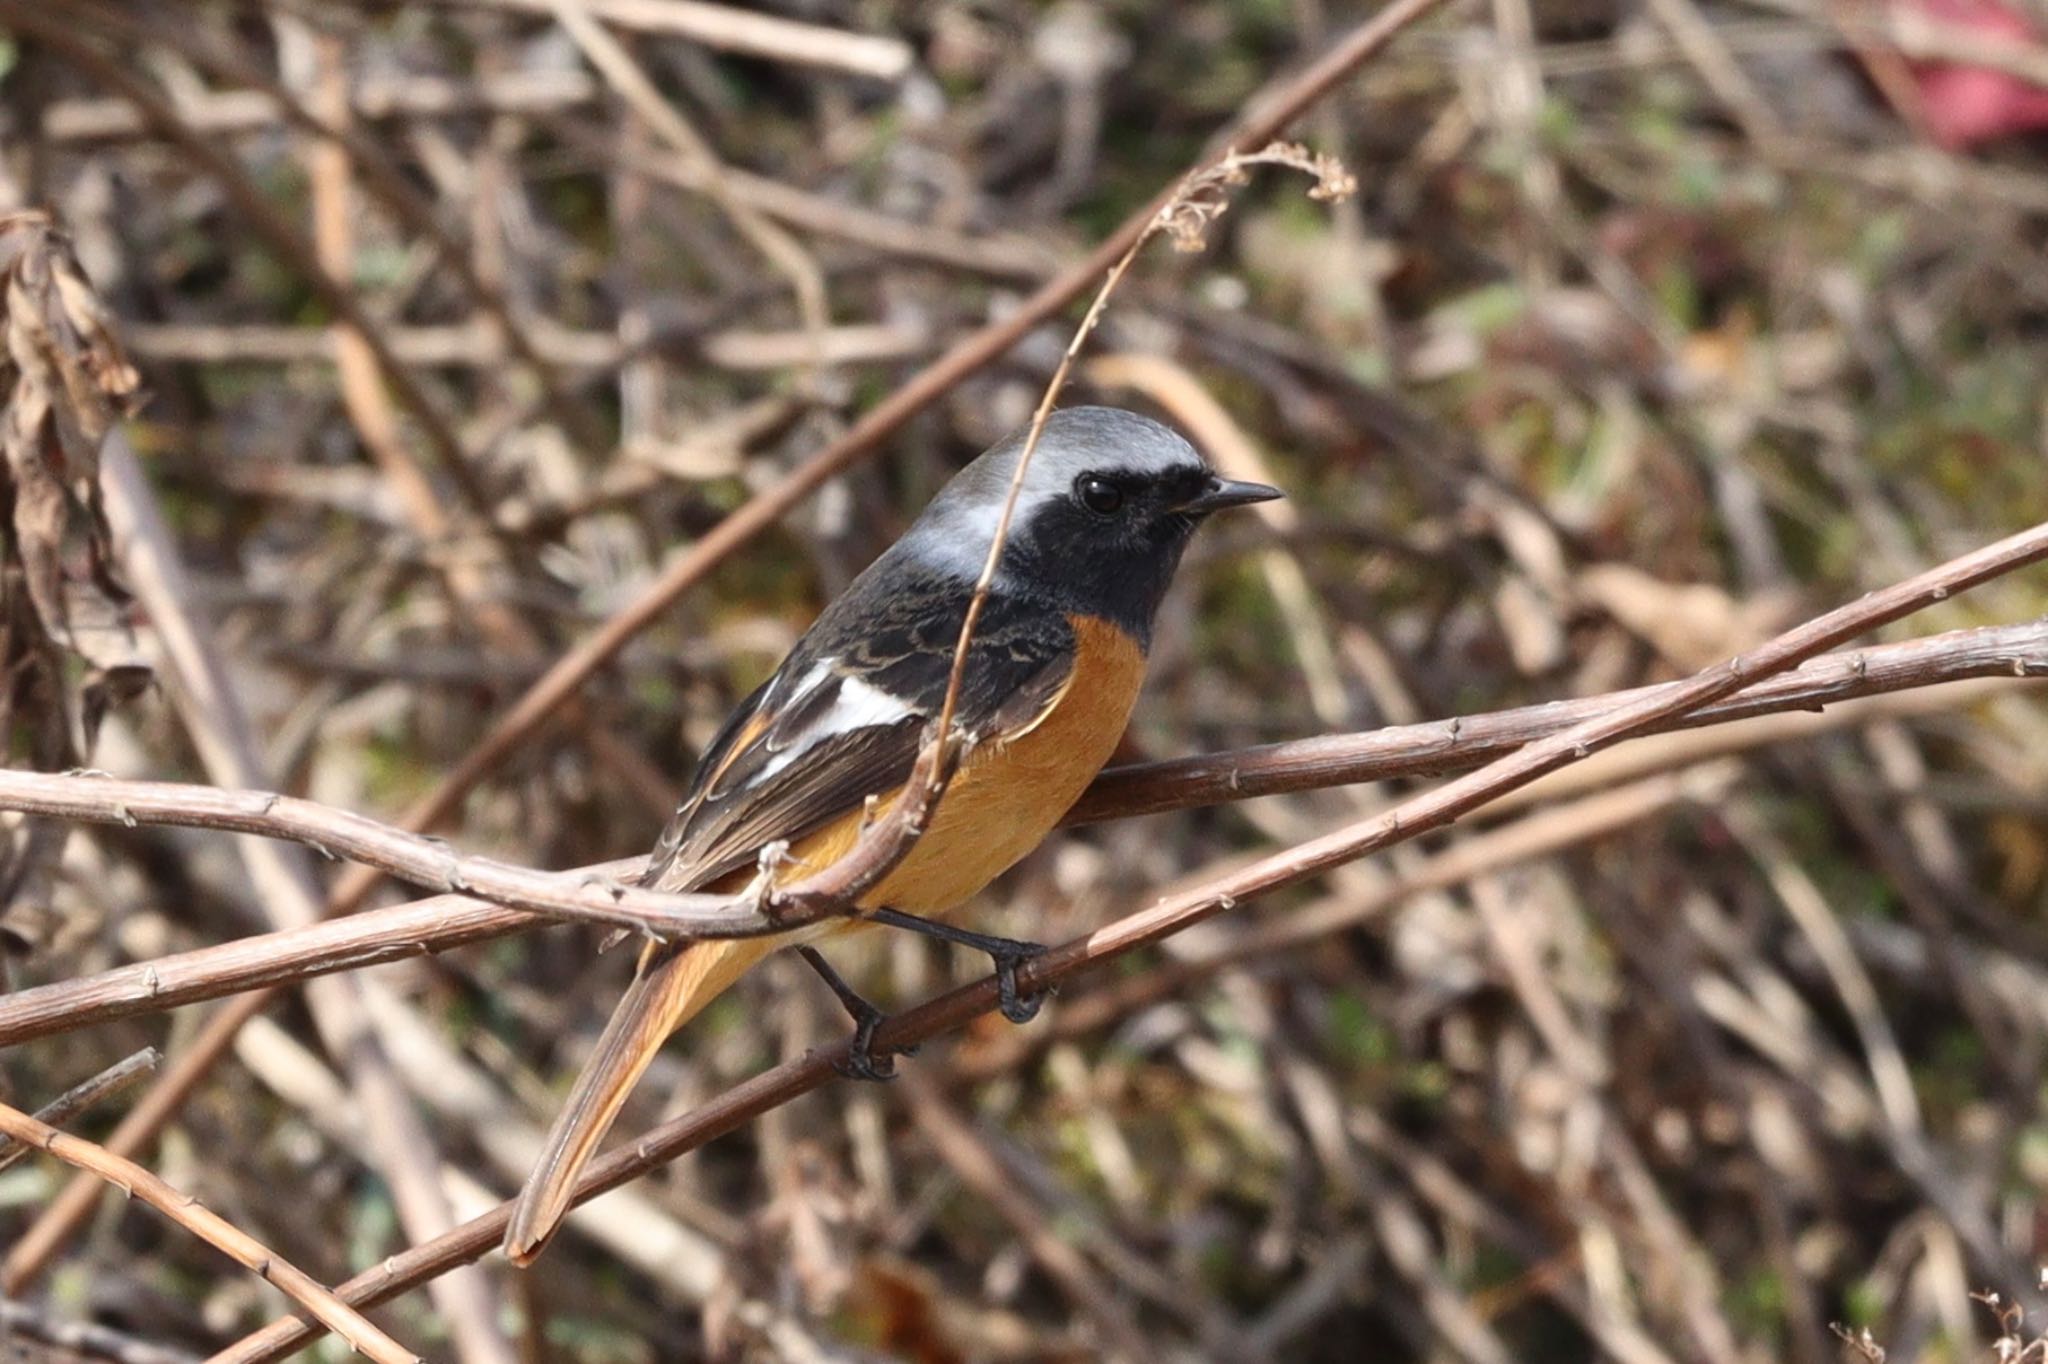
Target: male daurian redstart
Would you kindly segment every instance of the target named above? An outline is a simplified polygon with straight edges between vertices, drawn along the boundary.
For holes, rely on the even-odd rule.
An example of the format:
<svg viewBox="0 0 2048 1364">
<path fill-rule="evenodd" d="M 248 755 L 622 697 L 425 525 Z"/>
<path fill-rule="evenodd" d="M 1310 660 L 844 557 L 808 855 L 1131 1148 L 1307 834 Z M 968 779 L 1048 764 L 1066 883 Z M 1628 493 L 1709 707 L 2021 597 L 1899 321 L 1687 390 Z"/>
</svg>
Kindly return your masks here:
<svg viewBox="0 0 2048 1364">
<path fill-rule="evenodd" d="M 771 951 L 797 944 L 862 1025 L 848 1066 L 861 1075 L 888 1073 L 865 1049 L 879 1015 L 840 981 L 810 943 L 879 921 L 989 951 L 1004 985 L 1004 1013 L 1028 1020 L 1038 1001 L 1017 999 L 1015 966 L 1036 947 L 948 928 L 921 917 L 956 908 L 1033 849 L 1056 825 L 1115 750 L 1140 689 L 1154 618 L 1191 534 L 1210 512 L 1279 497 L 1276 488 L 1218 478 L 1182 436 L 1150 419 L 1112 408 L 1084 407 L 1051 413 L 1026 472 L 998 569 L 972 639 L 956 708 L 956 727 L 976 739 L 909 855 L 857 902 L 863 912 L 771 936 L 652 945 L 577 1082 L 516 1205 L 504 1246 L 517 1264 L 536 1257 L 567 1211 L 576 1179 L 663 1041 Z M 760 850 L 779 839 L 790 845 L 776 879 L 790 882 L 828 866 L 854 844 L 863 826 L 902 789 L 947 688 L 956 642 L 1025 441 L 1019 432 L 981 455 L 951 480 L 904 535 L 828 606 L 771 677 L 740 704 L 704 751 L 687 797 L 656 845 L 643 883 L 665 891 L 739 890 L 757 874 Z"/>
</svg>

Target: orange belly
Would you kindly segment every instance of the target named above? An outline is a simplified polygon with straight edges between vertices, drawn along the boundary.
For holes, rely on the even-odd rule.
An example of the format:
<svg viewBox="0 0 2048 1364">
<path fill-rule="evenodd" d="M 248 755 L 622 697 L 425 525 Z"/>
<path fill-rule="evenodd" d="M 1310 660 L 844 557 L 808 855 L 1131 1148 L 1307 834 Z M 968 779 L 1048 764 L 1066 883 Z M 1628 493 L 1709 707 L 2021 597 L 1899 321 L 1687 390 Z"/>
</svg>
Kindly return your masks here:
<svg viewBox="0 0 2048 1364">
<path fill-rule="evenodd" d="M 990 741 L 969 754 L 944 794 L 927 829 L 901 864 L 859 901 L 865 907 L 885 906 L 930 915 L 959 906 L 1042 842 L 1111 756 L 1124 730 L 1142 682 L 1145 660 L 1135 642 L 1114 627 L 1089 618 L 1075 617 L 1076 657 L 1072 676 L 1035 725 L 1001 742 Z M 794 880 L 828 866 L 854 846 L 863 817 L 855 813 L 798 841 L 791 849 L 794 860 L 777 879 Z"/>
</svg>

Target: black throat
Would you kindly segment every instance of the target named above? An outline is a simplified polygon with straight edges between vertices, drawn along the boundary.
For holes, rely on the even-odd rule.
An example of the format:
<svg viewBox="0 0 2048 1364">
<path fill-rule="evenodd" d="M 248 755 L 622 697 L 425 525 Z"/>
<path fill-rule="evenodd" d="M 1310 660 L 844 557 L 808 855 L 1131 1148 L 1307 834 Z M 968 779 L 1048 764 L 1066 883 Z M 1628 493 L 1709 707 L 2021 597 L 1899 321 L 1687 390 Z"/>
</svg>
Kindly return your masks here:
<svg viewBox="0 0 2048 1364">
<path fill-rule="evenodd" d="M 1017 527 L 1004 549 L 1000 580 L 1010 595 L 1034 598 L 1065 612 L 1102 618 L 1120 629 L 1149 650 L 1155 618 L 1196 523 L 1189 517 L 1167 516 L 1128 535 L 1108 536 L 1086 511 L 1061 498 L 1039 508 L 1029 521 Z"/>
</svg>

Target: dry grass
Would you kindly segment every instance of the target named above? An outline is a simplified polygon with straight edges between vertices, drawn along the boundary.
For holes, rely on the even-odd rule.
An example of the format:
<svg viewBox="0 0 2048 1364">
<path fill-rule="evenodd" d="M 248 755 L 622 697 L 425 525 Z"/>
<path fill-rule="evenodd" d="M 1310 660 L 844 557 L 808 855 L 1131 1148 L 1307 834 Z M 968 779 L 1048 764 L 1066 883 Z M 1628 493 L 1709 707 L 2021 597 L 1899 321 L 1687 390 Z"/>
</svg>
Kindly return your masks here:
<svg viewBox="0 0 2048 1364">
<path fill-rule="evenodd" d="M 2048 731 L 2039 704 L 2041 569 L 1952 593 L 1782 693 L 1826 714 L 1763 713 L 1629 740 L 1421 836 L 1356 861 L 1357 833 L 1471 789 L 1435 780 L 1556 730 L 1488 712 L 1685 678 L 1835 607 L 2046 521 L 2041 149 L 2021 138 L 1956 154 L 1917 141 L 1875 19 L 1841 32 L 1824 7 L 1685 1 L 1452 4 L 1325 94 L 1310 63 L 1373 21 L 1367 5 L 786 5 L 770 16 L 667 0 L 313 6 L 1 2 L 0 204 L 49 207 L 111 320 L 64 292 L 77 335 L 26 353 L 11 300 L 9 478 L 57 514 L 0 564 L 11 764 L 288 793 L 524 868 L 576 868 L 643 853 L 713 726 L 962 458 L 1030 417 L 1090 295 L 1190 167 L 1286 133 L 1288 164 L 1355 177 L 1356 198 L 1329 207 L 1257 182 L 1175 218 L 1209 249 L 1138 261 L 1065 396 L 1167 414 L 1235 472 L 1286 484 L 1291 516 L 1212 531 L 1174 593 L 1127 761 L 1353 735 L 1104 783 L 1095 813 L 1164 810 L 1071 829 L 983 897 L 978 926 L 1074 946 L 1061 995 L 1024 1030 L 984 1016 L 978 962 L 887 939 L 843 965 L 929 1041 L 895 1087 L 826 1083 L 837 1012 L 799 971 L 763 969 L 666 1050 L 620 1130 L 656 1134 L 604 1168 L 646 1174 L 586 1208 L 530 1274 L 492 1258 L 371 1312 L 372 1328 L 425 1357 L 491 1360 L 1204 1358 L 1709 1361 L 2038 1359 L 2048 967 Z M 513 1188 L 628 966 L 587 927 L 527 931 L 511 909 L 429 906 L 361 871 L 182 825 L 168 823 L 7 824 L 2 1086 L 25 1113 L 151 1044 L 167 1055 L 148 1089 L 52 1122 L 175 1190 L 350 1304 L 459 1244 Z M 228 1349 L 287 1304 L 178 1228 L 38 1159 L 0 1168 L 0 1357 L 163 1360 Z M 111 539 L 79 486 L 23 479 L 48 430 L 24 425 L 22 355 L 92 355 L 109 422 L 132 362 L 143 394 L 121 437 L 64 429 L 65 456 L 106 463 Z M 63 601 L 137 628 L 80 641 Z"/>
</svg>

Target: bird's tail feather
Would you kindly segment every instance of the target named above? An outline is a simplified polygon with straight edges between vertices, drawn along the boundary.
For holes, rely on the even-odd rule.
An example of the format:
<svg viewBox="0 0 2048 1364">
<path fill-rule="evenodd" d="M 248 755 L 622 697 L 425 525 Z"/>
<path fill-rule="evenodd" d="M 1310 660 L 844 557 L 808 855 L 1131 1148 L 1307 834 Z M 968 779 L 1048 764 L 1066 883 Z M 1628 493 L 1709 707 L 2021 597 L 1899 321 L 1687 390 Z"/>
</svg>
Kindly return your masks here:
<svg viewBox="0 0 2048 1364">
<path fill-rule="evenodd" d="M 503 1243 L 507 1256 L 515 1265 L 529 1265 L 547 1244 L 568 1211 L 580 1175 L 664 1041 L 780 943 L 771 937 L 699 941 L 652 951 L 619 1004 L 548 1135 L 540 1157 L 516 1201 Z"/>
</svg>

